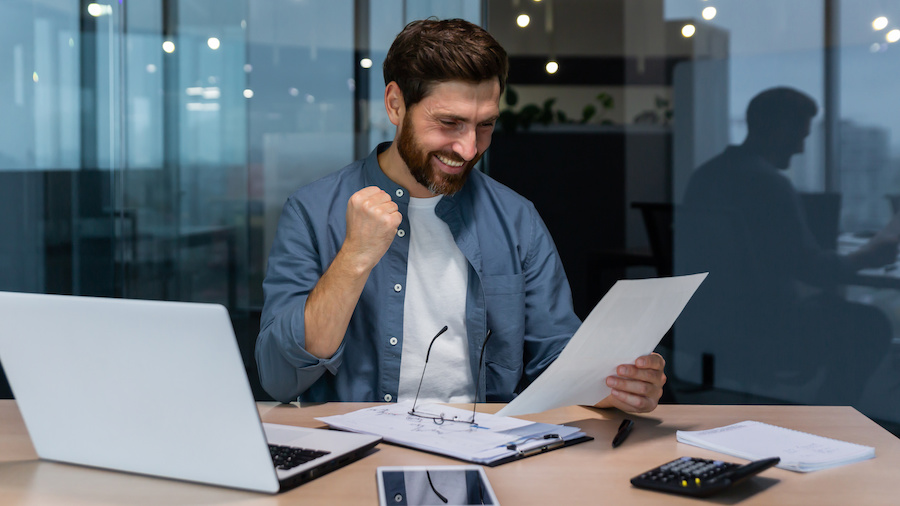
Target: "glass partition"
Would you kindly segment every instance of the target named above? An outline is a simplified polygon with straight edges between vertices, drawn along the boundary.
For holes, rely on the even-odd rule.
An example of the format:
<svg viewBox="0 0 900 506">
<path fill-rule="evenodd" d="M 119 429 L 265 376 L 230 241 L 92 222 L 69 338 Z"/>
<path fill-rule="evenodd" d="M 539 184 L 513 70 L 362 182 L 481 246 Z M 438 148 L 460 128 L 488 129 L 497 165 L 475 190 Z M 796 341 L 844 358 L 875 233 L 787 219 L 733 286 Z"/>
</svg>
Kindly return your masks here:
<svg viewBox="0 0 900 506">
<path fill-rule="evenodd" d="M 252 356 L 268 252 L 283 202 L 297 187 L 342 167 L 394 136 L 384 111 L 381 63 L 394 37 L 408 21 L 429 16 L 462 17 L 486 26 L 511 54 L 510 86 L 500 105 L 506 113 L 483 165 L 487 172 L 533 201 L 553 234 L 571 282 L 576 309 L 584 317 L 615 279 L 709 270 L 709 279 L 658 349 L 670 359 L 667 402 L 785 402 L 850 404 L 887 425 L 900 423 L 896 379 L 900 362 L 900 281 L 882 229 L 893 221 L 900 204 L 900 127 L 895 110 L 900 4 L 875 0 L 815 0 L 728 2 L 721 0 L 464 0 L 411 2 L 400 0 L 147 0 L 143 1 L 7 0 L 0 23 L 0 258 L 0 289 L 6 290 L 224 303 L 231 312 L 251 380 L 257 380 Z M 766 170 L 765 183 L 723 178 L 737 167 Z M 772 87 L 794 90 L 783 94 L 748 116 L 748 104 Z M 720 169 L 705 182 L 697 169 L 712 162 Z M 782 121 L 779 111 L 806 110 Z"/>
<path fill-rule="evenodd" d="M 480 23 L 481 2 L 473 0 L 410 3 L 400 0 L 343 0 L 320 2 L 285 0 L 163 0 L 94 2 L 85 0 L 9 0 L 0 19 L 0 210 L 0 261 L 9 268 L 0 270 L 0 290 L 223 303 L 230 311 L 252 384 L 260 397 L 253 357 L 267 256 L 283 202 L 295 189 L 353 161 L 394 134 L 384 123 L 380 63 L 392 39 L 409 20 L 427 16 L 466 17 Z"/>
<path fill-rule="evenodd" d="M 666 20 L 679 28 L 684 39 L 687 25 L 695 26 L 695 44 L 705 44 L 704 34 L 715 30 L 727 36 L 728 50 L 720 66 L 721 80 L 709 80 L 702 69 L 708 61 L 677 63 L 674 72 L 673 183 L 675 272 L 709 271 L 707 282 L 676 325 L 671 366 L 674 379 L 686 382 L 698 397 L 743 402 L 774 402 L 851 405 L 895 428 L 900 416 L 895 406 L 900 395 L 889 379 L 898 373 L 900 287 L 894 274 L 897 247 L 877 233 L 895 235 L 893 190 L 900 153 L 896 139 L 899 126 L 890 106 L 896 100 L 889 84 L 898 66 L 888 63 L 898 55 L 890 34 L 900 20 L 898 6 L 883 2 L 816 1 L 731 3 L 710 1 L 665 0 Z M 727 131 L 727 145 L 698 145 L 698 140 L 714 130 Z"/>
</svg>

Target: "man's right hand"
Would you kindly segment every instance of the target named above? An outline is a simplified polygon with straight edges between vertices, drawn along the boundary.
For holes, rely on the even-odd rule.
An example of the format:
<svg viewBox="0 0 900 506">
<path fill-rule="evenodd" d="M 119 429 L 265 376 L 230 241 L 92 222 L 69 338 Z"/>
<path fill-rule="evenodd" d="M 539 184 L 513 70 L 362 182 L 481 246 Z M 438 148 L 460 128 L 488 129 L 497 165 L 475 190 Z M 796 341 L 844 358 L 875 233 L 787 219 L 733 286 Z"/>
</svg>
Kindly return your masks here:
<svg viewBox="0 0 900 506">
<path fill-rule="evenodd" d="M 378 263 L 392 243 L 402 219 L 397 204 L 393 202 L 389 194 L 374 185 L 355 192 L 349 199 L 347 210 L 347 229 L 345 241 L 342 247 L 342 253 L 360 272 L 368 272 Z"/>
</svg>

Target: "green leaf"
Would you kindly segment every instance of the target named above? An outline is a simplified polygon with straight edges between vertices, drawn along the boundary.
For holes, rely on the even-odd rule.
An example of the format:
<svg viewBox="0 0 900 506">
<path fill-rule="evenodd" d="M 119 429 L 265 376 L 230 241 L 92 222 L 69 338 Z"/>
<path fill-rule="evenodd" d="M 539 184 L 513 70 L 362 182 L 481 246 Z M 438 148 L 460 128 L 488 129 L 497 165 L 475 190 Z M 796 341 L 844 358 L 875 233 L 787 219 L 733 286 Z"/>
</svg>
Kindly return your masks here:
<svg viewBox="0 0 900 506">
<path fill-rule="evenodd" d="M 510 106 L 510 107 L 514 107 L 518 102 L 519 98 L 518 93 L 514 91 L 512 87 L 507 86 L 505 94 L 505 98 L 506 104 Z"/>
<path fill-rule="evenodd" d="M 583 108 L 582 112 L 581 123 L 586 123 L 595 116 L 597 112 L 597 108 L 592 104 L 588 104 Z"/>
<path fill-rule="evenodd" d="M 614 100 L 612 96 L 606 92 L 602 92 L 597 95 L 596 99 L 600 102 L 601 106 L 606 110 L 613 108 L 614 104 Z"/>
</svg>

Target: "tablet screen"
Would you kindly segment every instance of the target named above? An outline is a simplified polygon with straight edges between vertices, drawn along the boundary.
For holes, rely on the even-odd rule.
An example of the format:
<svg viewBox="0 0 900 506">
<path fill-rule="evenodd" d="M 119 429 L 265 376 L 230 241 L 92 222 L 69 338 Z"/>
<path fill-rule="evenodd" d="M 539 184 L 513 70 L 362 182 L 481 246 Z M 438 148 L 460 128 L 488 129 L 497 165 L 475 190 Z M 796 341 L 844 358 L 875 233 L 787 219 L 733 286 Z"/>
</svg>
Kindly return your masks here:
<svg viewBox="0 0 900 506">
<path fill-rule="evenodd" d="M 436 466 L 432 467 L 382 467 L 378 468 L 380 501 L 384 505 L 402 505 L 415 506 L 426 505 L 447 506 L 454 505 L 461 506 L 491 504 L 497 504 L 492 490 L 482 469 L 478 466 Z"/>
</svg>

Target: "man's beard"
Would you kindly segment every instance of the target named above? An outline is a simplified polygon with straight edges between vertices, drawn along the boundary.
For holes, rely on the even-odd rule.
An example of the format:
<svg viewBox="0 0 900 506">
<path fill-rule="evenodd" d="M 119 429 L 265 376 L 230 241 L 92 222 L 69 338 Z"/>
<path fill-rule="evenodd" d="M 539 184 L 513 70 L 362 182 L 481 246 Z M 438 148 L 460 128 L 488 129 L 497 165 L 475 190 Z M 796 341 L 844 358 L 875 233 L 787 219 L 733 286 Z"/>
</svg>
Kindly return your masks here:
<svg viewBox="0 0 900 506">
<path fill-rule="evenodd" d="M 414 133 L 409 113 L 404 118 L 401 131 L 397 143 L 398 152 L 415 180 L 434 194 L 452 195 L 463 187 L 471 170 L 481 157 L 481 152 L 464 166 L 462 171 L 457 174 L 448 174 L 434 168 L 432 164 L 432 158 L 439 153 L 443 158 L 453 161 L 466 162 L 454 152 L 434 151 L 428 152 L 421 148 Z"/>
</svg>

